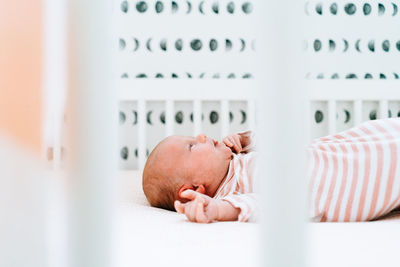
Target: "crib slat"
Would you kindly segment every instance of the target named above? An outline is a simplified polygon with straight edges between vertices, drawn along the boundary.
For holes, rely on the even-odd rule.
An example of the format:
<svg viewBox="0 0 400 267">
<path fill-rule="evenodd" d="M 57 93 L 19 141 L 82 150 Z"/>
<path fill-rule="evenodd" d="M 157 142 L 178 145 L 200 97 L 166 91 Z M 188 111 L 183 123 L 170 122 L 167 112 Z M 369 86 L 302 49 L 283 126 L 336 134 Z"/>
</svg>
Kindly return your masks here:
<svg viewBox="0 0 400 267">
<path fill-rule="evenodd" d="M 221 139 L 229 134 L 229 101 L 227 100 L 221 100 Z"/>
<path fill-rule="evenodd" d="M 328 128 L 329 134 L 332 134 L 336 132 L 336 100 L 329 100 L 328 103 Z"/>
<path fill-rule="evenodd" d="M 174 108 L 174 104 L 173 100 L 166 100 L 166 111 L 165 115 L 166 127 L 166 136 L 169 136 L 173 134 L 173 118 Z"/>
<path fill-rule="evenodd" d="M 379 119 L 384 119 L 388 118 L 388 101 L 386 100 L 380 100 L 379 103 Z"/>
<path fill-rule="evenodd" d="M 138 99 L 138 154 L 139 170 L 143 170 L 145 164 L 146 156 L 146 102 L 144 99 L 140 99 L 139 101 Z"/>
<path fill-rule="evenodd" d="M 357 125 L 361 123 L 362 121 L 362 100 L 355 100 L 353 103 L 354 121 L 354 125 Z"/>
<path fill-rule="evenodd" d="M 201 126 L 202 122 L 201 117 L 202 110 L 201 105 L 201 100 L 197 99 L 193 101 L 193 114 L 194 130 L 193 134 L 195 136 L 201 133 L 202 128 Z"/>
</svg>

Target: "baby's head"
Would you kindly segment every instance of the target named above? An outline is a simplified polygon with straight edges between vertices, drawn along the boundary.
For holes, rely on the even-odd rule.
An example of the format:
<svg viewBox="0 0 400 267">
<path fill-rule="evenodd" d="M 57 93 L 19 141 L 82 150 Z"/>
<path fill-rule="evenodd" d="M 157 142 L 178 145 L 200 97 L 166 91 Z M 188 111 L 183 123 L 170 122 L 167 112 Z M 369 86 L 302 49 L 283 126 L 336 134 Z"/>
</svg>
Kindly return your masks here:
<svg viewBox="0 0 400 267">
<path fill-rule="evenodd" d="M 222 181 L 227 173 L 232 156 L 232 150 L 225 145 L 202 134 L 196 137 L 180 136 L 171 136 L 166 138 L 155 147 L 149 156 L 143 171 L 143 190 L 150 204 L 153 206 L 171 210 L 174 210 L 174 201 L 179 200 L 185 203 L 185 199 L 181 198 L 181 193 L 187 189 L 191 189 L 207 195 L 213 197 Z"/>
</svg>

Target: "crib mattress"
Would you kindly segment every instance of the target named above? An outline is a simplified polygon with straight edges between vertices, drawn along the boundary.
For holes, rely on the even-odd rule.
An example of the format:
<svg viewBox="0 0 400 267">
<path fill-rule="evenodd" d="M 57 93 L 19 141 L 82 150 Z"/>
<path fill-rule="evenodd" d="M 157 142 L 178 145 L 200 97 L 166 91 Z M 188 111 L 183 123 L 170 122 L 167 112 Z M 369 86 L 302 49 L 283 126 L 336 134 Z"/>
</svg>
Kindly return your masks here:
<svg viewBox="0 0 400 267">
<path fill-rule="evenodd" d="M 132 171 L 123 171 L 119 174 L 122 187 L 122 203 L 120 207 L 118 226 L 118 248 L 117 252 L 118 266 L 242 266 L 259 266 L 259 254 L 262 250 L 259 245 L 259 225 L 255 223 L 223 222 L 208 224 L 200 224 L 188 222 L 184 216 L 173 212 L 151 207 L 147 203 L 141 188 L 141 178 L 138 172 Z M 398 240 L 400 240 L 400 214 L 395 214 L 382 220 L 373 222 L 353 223 L 309 223 L 308 228 L 308 266 L 364 266 L 398 266 Z"/>
</svg>

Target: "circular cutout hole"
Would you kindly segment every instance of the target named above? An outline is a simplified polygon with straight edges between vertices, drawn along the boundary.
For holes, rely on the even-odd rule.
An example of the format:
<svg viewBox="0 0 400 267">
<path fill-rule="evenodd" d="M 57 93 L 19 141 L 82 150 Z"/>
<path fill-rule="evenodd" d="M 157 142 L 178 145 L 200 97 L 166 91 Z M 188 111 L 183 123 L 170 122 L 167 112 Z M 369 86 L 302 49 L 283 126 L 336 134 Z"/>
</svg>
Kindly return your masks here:
<svg viewBox="0 0 400 267">
<path fill-rule="evenodd" d="M 369 114 L 370 121 L 371 120 L 376 120 L 377 118 L 377 111 L 376 110 L 372 110 Z"/>
<path fill-rule="evenodd" d="M 201 40 L 197 39 L 193 39 L 195 40 L 192 40 L 190 44 L 191 48 L 195 51 L 199 51 L 202 47 L 202 43 Z"/>
<path fill-rule="evenodd" d="M 382 79 L 386 79 L 386 75 L 382 73 L 380 73 L 379 78 Z"/>
<path fill-rule="evenodd" d="M 344 123 L 348 123 L 350 121 L 351 117 L 351 115 L 349 111 L 345 109 L 344 110 L 345 115 L 345 119 Z"/>
<path fill-rule="evenodd" d="M 370 15 L 370 14 L 372 10 L 371 5 L 367 3 L 366 2 L 363 6 L 363 12 L 365 16 Z"/>
<path fill-rule="evenodd" d="M 323 11 L 322 10 L 322 3 L 317 3 L 315 9 L 317 14 L 322 15 Z"/>
<path fill-rule="evenodd" d="M 212 9 L 215 14 L 218 14 L 219 12 L 219 6 L 218 2 L 214 2 L 212 5 Z"/>
<path fill-rule="evenodd" d="M 124 39 L 120 38 L 119 41 L 119 48 L 120 50 L 124 50 L 126 46 L 126 43 Z"/>
<path fill-rule="evenodd" d="M 338 73 L 334 73 L 331 77 L 331 79 L 339 79 L 339 77 Z"/>
<path fill-rule="evenodd" d="M 134 110 L 132 112 L 134 116 L 133 126 L 134 125 L 138 124 L 137 123 L 137 119 L 138 115 L 137 117 L 137 112 L 138 111 Z"/>
<path fill-rule="evenodd" d="M 249 2 L 245 2 L 247 3 L 243 3 L 242 8 L 243 12 L 246 14 L 248 14 L 252 12 L 253 8 L 252 4 Z"/>
<path fill-rule="evenodd" d="M 211 39 L 209 45 L 211 51 L 215 51 L 218 47 L 218 43 L 217 40 L 213 39 Z"/>
<path fill-rule="evenodd" d="M 120 7 L 122 12 L 127 13 L 128 11 L 129 5 L 128 1 L 124 1 L 122 2 Z"/>
<path fill-rule="evenodd" d="M 233 14 L 235 9 L 235 5 L 234 2 L 229 2 L 227 6 L 227 9 L 228 13 Z"/>
<path fill-rule="evenodd" d="M 155 76 L 155 78 L 164 78 L 164 75 L 160 73 L 157 73 Z"/>
<path fill-rule="evenodd" d="M 160 1 L 157 1 L 155 5 L 156 14 L 157 13 L 159 13 L 163 12 L 164 8 L 164 4 Z"/>
<path fill-rule="evenodd" d="M 160 42 L 160 46 L 161 50 L 166 51 L 167 51 L 167 40 L 166 39 L 162 39 Z"/>
<path fill-rule="evenodd" d="M 388 40 L 384 40 L 382 44 L 382 49 L 386 52 L 388 52 L 390 48 L 390 42 Z"/>
<path fill-rule="evenodd" d="M 375 50 L 375 44 L 374 40 L 372 40 L 368 42 L 368 47 L 371 52 L 374 52 Z"/>
<path fill-rule="evenodd" d="M 160 120 L 162 124 L 165 124 L 165 111 L 163 111 L 160 115 Z"/>
<path fill-rule="evenodd" d="M 218 122 L 219 116 L 217 112 L 215 111 L 211 111 L 210 114 L 210 120 L 211 124 L 214 124 Z"/>
<path fill-rule="evenodd" d="M 330 9 L 331 14 L 336 15 L 338 10 L 338 7 L 336 3 L 332 3 L 334 4 L 331 4 Z"/>
<path fill-rule="evenodd" d="M 136 75 L 136 78 L 147 78 L 147 75 L 144 73 L 140 73 Z"/>
<path fill-rule="evenodd" d="M 314 42 L 313 46 L 315 51 L 317 52 L 321 50 L 322 46 L 322 44 L 320 40 L 318 39 L 317 38 Z"/>
<path fill-rule="evenodd" d="M 183 122 L 183 116 L 184 116 L 182 111 L 178 111 L 175 116 L 175 120 L 178 124 L 182 124 Z"/>
<path fill-rule="evenodd" d="M 141 1 L 136 4 L 136 8 L 138 12 L 143 13 L 147 11 L 148 7 L 147 3 L 143 1 Z"/>
<path fill-rule="evenodd" d="M 318 74 L 316 78 L 319 79 L 324 79 L 324 75 L 325 74 L 321 73 L 319 74 Z"/>
<path fill-rule="evenodd" d="M 346 4 L 344 8 L 345 12 L 349 15 L 351 15 L 355 14 L 356 10 L 356 6 L 352 3 L 347 3 L 349 4 Z"/>
<path fill-rule="evenodd" d="M 378 4 L 378 15 L 381 16 L 385 13 L 385 6 L 383 4 L 379 3 Z"/>
<path fill-rule="evenodd" d="M 123 73 L 121 76 L 121 78 L 125 79 L 130 77 L 128 75 L 127 73 Z"/>
<path fill-rule="evenodd" d="M 175 43 L 175 47 L 178 51 L 182 51 L 183 46 L 183 42 L 182 39 L 178 39 Z"/>
<path fill-rule="evenodd" d="M 319 110 L 318 109 L 315 113 L 314 117 L 316 122 L 317 123 L 321 123 L 323 120 L 323 112 Z"/>
<path fill-rule="evenodd" d="M 231 40 L 227 39 L 225 41 L 225 49 L 226 51 L 230 51 L 232 48 L 232 44 Z"/>
<path fill-rule="evenodd" d="M 124 147 L 120 150 L 120 155 L 123 160 L 127 160 L 129 155 L 129 151 L 127 147 L 126 146 Z"/>
<path fill-rule="evenodd" d="M 171 78 L 175 79 L 173 78 L 178 78 L 178 75 L 176 73 L 173 73 L 171 74 Z"/>
<path fill-rule="evenodd" d="M 350 74 L 347 74 L 345 78 L 348 79 L 357 79 L 358 78 L 356 74 L 352 73 L 348 73 Z"/>
<path fill-rule="evenodd" d="M 126 120 L 126 116 L 124 112 L 120 111 L 119 112 L 119 121 L 120 125 L 124 124 Z"/>
<path fill-rule="evenodd" d="M 373 78 L 372 74 L 368 73 L 366 73 L 364 77 L 364 79 L 373 79 Z"/>
<path fill-rule="evenodd" d="M 232 79 L 236 78 L 235 74 L 234 73 L 230 73 L 227 77 L 228 79 Z"/>
<path fill-rule="evenodd" d="M 399 52 L 400 50 L 400 40 L 396 42 L 396 47 Z"/>
<path fill-rule="evenodd" d="M 336 43 L 332 40 L 330 38 L 329 43 L 329 51 L 334 51 L 336 47 Z"/>
<path fill-rule="evenodd" d="M 176 13 L 178 10 L 178 4 L 174 1 L 172 1 L 171 4 L 171 9 L 172 13 Z"/>
</svg>

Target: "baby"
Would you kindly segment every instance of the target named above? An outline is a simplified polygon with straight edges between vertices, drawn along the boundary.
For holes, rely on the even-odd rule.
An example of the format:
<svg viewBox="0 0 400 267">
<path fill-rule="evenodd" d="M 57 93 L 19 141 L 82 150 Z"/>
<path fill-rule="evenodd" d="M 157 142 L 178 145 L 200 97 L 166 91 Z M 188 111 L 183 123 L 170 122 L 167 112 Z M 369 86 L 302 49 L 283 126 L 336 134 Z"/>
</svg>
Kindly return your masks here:
<svg viewBox="0 0 400 267">
<path fill-rule="evenodd" d="M 257 213 L 257 204 L 253 189 L 254 163 L 255 155 L 252 135 L 250 131 L 226 136 L 221 143 L 202 134 L 196 137 L 176 136 L 167 137 L 156 146 L 149 156 L 143 172 L 143 190 L 149 202 L 152 206 L 176 211 L 185 214 L 190 221 L 204 223 L 215 221 L 230 221 L 234 220 L 245 221 L 254 221 Z"/>
<path fill-rule="evenodd" d="M 252 221 L 257 217 L 258 205 L 253 191 L 255 154 L 251 132 L 245 132 L 225 137 L 221 143 L 203 135 L 195 137 L 172 136 L 165 139 L 153 150 L 146 164 L 143 175 L 143 189 L 151 205 L 184 213 L 190 221 L 205 223 L 215 221 L 237 220 L 242 221 Z M 376 219 L 400 208 L 400 118 L 368 121 L 345 131 L 316 139 L 308 147 L 308 168 L 307 179 L 309 183 L 309 216 L 314 221 L 329 222 L 367 221 Z"/>
</svg>

